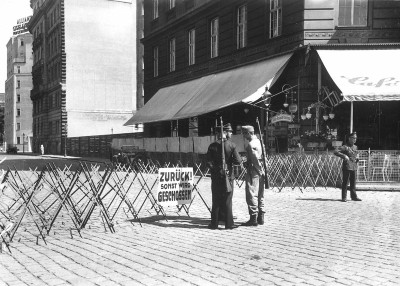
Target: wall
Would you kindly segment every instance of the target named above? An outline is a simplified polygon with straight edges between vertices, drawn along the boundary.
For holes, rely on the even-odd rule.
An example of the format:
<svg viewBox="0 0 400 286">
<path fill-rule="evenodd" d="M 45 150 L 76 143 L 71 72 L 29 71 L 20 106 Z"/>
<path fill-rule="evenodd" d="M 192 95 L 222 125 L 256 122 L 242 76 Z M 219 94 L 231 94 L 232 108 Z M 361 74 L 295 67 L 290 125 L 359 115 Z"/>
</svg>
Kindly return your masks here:
<svg viewBox="0 0 400 286">
<path fill-rule="evenodd" d="M 367 26 L 363 27 L 337 27 L 338 7 L 338 1 L 323 0 L 319 1 L 311 0 L 305 0 L 304 21 L 304 34 L 305 44 L 340 44 L 371 43 L 386 43 L 399 42 L 400 36 L 400 1 L 376 0 L 372 0 L 368 1 L 368 15 Z"/>
<path fill-rule="evenodd" d="M 8 58 L 7 65 L 8 76 L 6 82 L 5 109 L 5 141 L 10 145 L 16 145 L 21 151 L 29 145 L 27 143 L 23 144 L 22 142 L 24 137 L 28 143 L 32 137 L 32 103 L 30 97 L 30 91 L 32 88 L 32 78 L 31 73 L 33 60 L 32 49 L 32 34 L 26 33 L 11 38 L 7 45 L 7 56 Z M 17 130 L 17 122 L 21 126 L 20 130 Z M 17 145 L 17 138 L 20 137 L 20 144 Z M 19 117 L 17 114 L 19 108 L 21 112 Z M 18 103 L 17 95 L 20 95 L 20 100 Z M 18 81 L 20 81 L 20 87 L 18 87 Z M 29 148 L 24 151 L 31 151 Z M 21 41 L 23 41 L 23 45 L 21 45 Z M 18 67 L 20 68 L 18 73 Z"/>
<path fill-rule="evenodd" d="M 68 137 L 106 134 L 110 134 L 112 128 L 114 133 L 132 132 L 132 127 L 124 127 L 123 125 L 132 115 L 132 111 L 136 110 L 136 1 L 82 0 L 70 0 L 65 2 L 65 38 L 66 60 L 66 110 L 68 114 Z"/>
</svg>

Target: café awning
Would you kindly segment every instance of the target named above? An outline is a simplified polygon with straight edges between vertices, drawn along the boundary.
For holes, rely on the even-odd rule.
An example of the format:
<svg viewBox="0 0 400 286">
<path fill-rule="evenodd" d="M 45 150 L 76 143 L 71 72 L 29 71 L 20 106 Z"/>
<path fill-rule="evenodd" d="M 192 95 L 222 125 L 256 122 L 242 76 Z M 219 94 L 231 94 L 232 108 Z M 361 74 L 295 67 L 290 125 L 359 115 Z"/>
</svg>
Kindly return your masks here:
<svg viewBox="0 0 400 286">
<path fill-rule="evenodd" d="M 394 101 L 400 100 L 400 49 L 348 50 L 330 50 L 320 49 L 318 53 L 326 69 L 333 80 L 341 91 L 344 101 Z"/>
<path fill-rule="evenodd" d="M 123 125 L 128 126 L 140 123 L 145 123 L 174 120 L 193 117 L 210 112 L 242 102 L 252 102 L 260 98 L 265 90 L 266 86 L 270 87 L 277 79 L 281 74 L 293 53 L 283 55 L 222 72 L 205 76 L 200 78 L 178 84 L 160 89 L 135 115 Z"/>
</svg>

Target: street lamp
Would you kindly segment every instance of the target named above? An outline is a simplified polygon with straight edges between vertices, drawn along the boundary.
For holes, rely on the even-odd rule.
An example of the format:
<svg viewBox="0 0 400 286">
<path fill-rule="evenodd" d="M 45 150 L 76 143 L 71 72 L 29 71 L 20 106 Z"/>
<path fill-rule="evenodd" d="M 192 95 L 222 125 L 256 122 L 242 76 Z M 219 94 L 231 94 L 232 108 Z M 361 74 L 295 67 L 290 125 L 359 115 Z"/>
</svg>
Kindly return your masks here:
<svg viewBox="0 0 400 286">
<path fill-rule="evenodd" d="M 296 91 L 292 89 L 297 86 L 292 86 L 289 84 L 284 84 L 282 87 L 282 91 L 285 95 L 285 101 L 283 105 L 285 108 L 289 107 L 289 109 L 290 113 L 294 113 L 297 112 L 297 103 L 296 105 L 293 101 L 293 95 L 296 94 Z M 290 95 L 291 102 L 289 105 L 288 100 L 288 95 Z"/>
<path fill-rule="evenodd" d="M 333 108 L 332 108 L 329 114 L 329 118 L 332 119 L 334 119 L 335 115 L 333 112 Z"/>
<path fill-rule="evenodd" d="M 283 105 L 286 109 L 289 105 L 287 101 L 287 97 L 290 92 L 291 94 L 291 86 L 288 84 L 284 84 L 282 87 L 282 92 L 284 92 L 285 96 L 285 101 Z"/>
</svg>

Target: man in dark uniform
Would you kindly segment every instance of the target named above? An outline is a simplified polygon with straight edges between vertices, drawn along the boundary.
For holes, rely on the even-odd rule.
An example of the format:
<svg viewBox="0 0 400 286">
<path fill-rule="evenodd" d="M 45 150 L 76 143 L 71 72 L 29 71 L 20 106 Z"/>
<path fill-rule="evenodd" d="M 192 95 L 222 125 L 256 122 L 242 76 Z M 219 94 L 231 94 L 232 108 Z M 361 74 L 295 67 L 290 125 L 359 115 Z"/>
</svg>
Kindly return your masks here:
<svg viewBox="0 0 400 286">
<path fill-rule="evenodd" d="M 207 164 L 210 168 L 211 174 L 212 203 L 211 222 L 208 227 L 211 229 L 218 229 L 219 213 L 220 209 L 225 209 L 225 229 L 233 229 L 238 227 L 234 223 L 232 209 L 233 185 L 233 164 L 241 164 L 241 158 L 236 149 L 236 145 L 229 140 L 226 140 L 227 134 L 233 131 L 229 123 L 223 127 L 223 134 L 218 134 L 218 140 L 209 145 L 207 156 Z M 225 177 L 225 171 L 222 165 L 222 141 L 224 145 L 225 162 L 228 169 L 228 175 L 231 181 L 231 191 L 227 192 L 227 189 Z"/>
<path fill-rule="evenodd" d="M 350 196 L 353 201 L 362 201 L 358 197 L 356 193 L 355 187 L 356 177 L 358 158 L 358 150 L 355 144 L 357 137 L 356 132 L 354 132 L 349 135 L 348 142 L 344 145 L 339 148 L 333 153 L 337 156 L 343 159 L 342 168 L 343 177 L 342 186 L 342 202 L 346 202 L 348 181 L 350 180 Z"/>
</svg>

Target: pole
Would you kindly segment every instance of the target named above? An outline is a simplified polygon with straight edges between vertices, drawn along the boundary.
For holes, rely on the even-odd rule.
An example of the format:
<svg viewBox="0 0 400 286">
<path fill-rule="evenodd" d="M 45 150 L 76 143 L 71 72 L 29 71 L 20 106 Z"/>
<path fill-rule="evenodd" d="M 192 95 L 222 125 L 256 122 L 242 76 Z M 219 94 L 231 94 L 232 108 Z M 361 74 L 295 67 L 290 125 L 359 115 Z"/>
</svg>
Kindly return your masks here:
<svg viewBox="0 0 400 286">
<path fill-rule="evenodd" d="M 64 150 L 64 157 L 68 156 L 67 155 L 67 136 L 65 135 Z"/>
<path fill-rule="evenodd" d="M 25 145 L 24 143 L 25 141 L 25 135 L 23 132 L 23 153 L 25 153 L 25 147 L 24 149 Z"/>
<path fill-rule="evenodd" d="M 256 120 L 260 134 L 260 140 L 262 152 L 263 161 L 264 169 L 264 186 L 267 190 L 269 187 L 269 183 L 267 173 L 267 164 L 265 148 L 263 141 L 263 135 L 260 128 L 260 125 L 258 117 L 256 117 Z"/>
<path fill-rule="evenodd" d="M 320 99 L 319 96 L 320 95 L 319 93 L 322 87 L 322 81 L 321 74 L 322 66 L 321 61 L 322 60 L 318 59 L 318 79 L 317 77 L 318 91 L 317 93 L 318 97 L 318 103 Z M 317 134 L 319 133 L 319 106 L 317 106 L 316 109 L 316 117 L 315 122 L 316 120 L 316 125 L 315 129 Z"/>
<path fill-rule="evenodd" d="M 229 176 L 229 172 L 228 168 L 226 164 L 225 155 L 224 137 L 227 138 L 224 136 L 223 127 L 223 120 L 221 115 L 220 120 L 221 125 L 220 127 L 221 137 L 222 163 L 222 167 L 224 175 L 224 179 L 226 188 L 226 192 L 228 193 L 233 191 L 233 186 L 231 181 L 230 180 Z"/>
<path fill-rule="evenodd" d="M 350 114 L 350 133 L 354 132 L 353 131 L 353 115 L 354 117 L 353 112 L 353 101 L 351 101 Z"/>
</svg>

